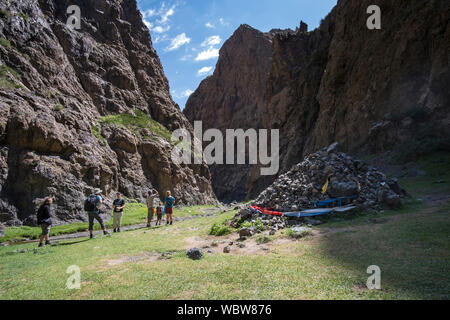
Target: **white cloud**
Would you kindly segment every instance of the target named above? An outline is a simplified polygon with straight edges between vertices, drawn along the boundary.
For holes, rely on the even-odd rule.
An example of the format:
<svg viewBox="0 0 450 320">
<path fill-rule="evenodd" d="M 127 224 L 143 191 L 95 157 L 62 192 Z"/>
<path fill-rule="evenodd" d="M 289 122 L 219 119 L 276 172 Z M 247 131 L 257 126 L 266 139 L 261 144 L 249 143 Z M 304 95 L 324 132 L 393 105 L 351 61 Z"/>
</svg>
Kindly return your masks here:
<svg viewBox="0 0 450 320">
<path fill-rule="evenodd" d="M 161 18 L 158 22 L 162 24 L 164 24 L 168 22 L 169 21 L 169 17 L 173 15 L 175 12 L 174 10 L 176 6 L 175 5 L 171 7 L 171 8 L 166 11 L 164 11 L 164 2 L 163 4 L 160 12 L 160 16 Z"/>
<path fill-rule="evenodd" d="M 177 49 L 186 44 L 190 43 L 191 39 L 188 37 L 187 37 L 185 33 L 183 33 L 176 36 L 176 37 L 172 39 L 170 46 L 165 50 L 170 51 L 172 51 Z"/>
<path fill-rule="evenodd" d="M 170 30 L 170 26 L 162 27 L 164 26 L 157 26 L 153 28 L 150 29 L 153 31 L 153 32 L 161 34 L 162 33 L 164 33 Z"/>
<path fill-rule="evenodd" d="M 215 26 L 209 22 L 208 22 L 204 25 L 208 28 L 215 28 Z"/>
<path fill-rule="evenodd" d="M 189 54 L 185 55 L 179 59 L 182 61 L 186 61 L 190 60 L 193 56 Z"/>
<path fill-rule="evenodd" d="M 188 97 L 195 91 L 193 91 L 189 89 L 186 90 L 182 92 L 182 97 Z"/>
<path fill-rule="evenodd" d="M 224 18 L 220 18 L 219 21 L 221 25 L 226 26 L 230 26 L 230 22 L 229 24 L 227 21 L 226 22 Z"/>
<path fill-rule="evenodd" d="M 161 42 L 161 41 L 165 41 L 169 40 L 166 34 L 162 34 L 162 35 L 157 34 L 153 40 L 153 44 L 154 42 L 155 44 Z"/>
<path fill-rule="evenodd" d="M 142 11 L 141 11 L 143 18 L 147 18 L 152 17 L 156 14 L 156 11 L 152 9 L 148 9 L 150 10 Z"/>
<path fill-rule="evenodd" d="M 143 21 L 145 25 L 146 25 L 148 29 L 152 29 L 153 25 L 152 23 L 144 19 Z"/>
<path fill-rule="evenodd" d="M 164 2 L 163 2 L 159 9 L 149 9 L 145 11 L 141 11 L 142 15 L 144 19 L 144 24 L 153 32 L 159 34 L 165 33 L 169 31 L 171 27 L 169 24 L 170 20 L 169 18 L 175 14 L 176 5 L 174 5 L 169 8 L 167 8 Z"/>
<path fill-rule="evenodd" d="M 173 97 L 177 99 L 181 99 L 189 97 L 194 91 L 187 89 L 178 94 L 176 90 L 171 90 L 171 93 Z"/>
<path fill-rule="evenodd" d="M 208 49 L 199 53 L 195 59 L 195 61 L 203 61 L 213 59 L 218 57 L 219 55 L 219 49 L 211 47 L 211 48 Z"/>
<path fill-rule="evenodd" d="M 211 66 L 207 67 L 204 67 L 198 70 L 197 74 L 199 75 L 197 76 L 202 76 L 207 74 L 211 72 L 210 71 L 214 68 Z"/>
<path fill-rule="evenodd" d="M 200 45 L 203 47 L 212 47 L 221 43 L 222 40 L 221 40 L 220 36 L 216 35 L 214 36 L 209 37 Z"/>
</svg>

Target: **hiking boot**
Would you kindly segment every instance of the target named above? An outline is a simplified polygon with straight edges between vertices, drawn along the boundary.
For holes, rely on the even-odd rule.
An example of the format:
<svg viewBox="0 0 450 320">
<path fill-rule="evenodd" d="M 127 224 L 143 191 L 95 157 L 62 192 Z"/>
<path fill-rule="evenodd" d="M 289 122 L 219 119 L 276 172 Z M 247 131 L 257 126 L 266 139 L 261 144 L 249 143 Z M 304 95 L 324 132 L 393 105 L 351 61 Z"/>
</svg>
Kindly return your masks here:
<svg viewBox="0 0 450 320">
<path fill-rule="evenodd" d="M 51 245 L 51 242 L 50 241 L 46 241 L 45 244 L 46 245 Z"/>
<path fill-rule="evenodd" d="M 116 233 L 117 232 L 116 229 L 113 229 L 113 233 Z"/>
<path fill-rule="evenodd" d="M 104 236 L 111 236 L 111 234 L 109 232 L 105 231 L 103 232 Z"/>
<path fill-rule="evenodd" d="M 90 236 L 90 239 L 95 239 L 95 237 L 92 233 Z"/>
<path fill-rule="evenodd" d="M 170 225 L 173 225 L 173 221 L 172 222 L 171 220 Z"/>
<path fill-rule="evenodd" d="M 120 228 L 118 228 L 117 231 L 119 234 L 121 232 Z"/>
<path fill-rule="evenodd" d="M 39 243 L 39 246 L 37 247 L 43 247 L 45 245 L 43 243 Z"/>
</svg>

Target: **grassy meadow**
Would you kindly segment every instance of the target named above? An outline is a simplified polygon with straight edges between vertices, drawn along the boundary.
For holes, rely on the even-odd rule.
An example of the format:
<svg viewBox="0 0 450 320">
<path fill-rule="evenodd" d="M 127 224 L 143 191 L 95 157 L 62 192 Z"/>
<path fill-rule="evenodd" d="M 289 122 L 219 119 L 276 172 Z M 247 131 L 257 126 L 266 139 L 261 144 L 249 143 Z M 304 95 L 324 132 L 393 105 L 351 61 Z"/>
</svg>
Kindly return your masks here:
<svg viewBox="0 0 450 320">
<path fill-rule="evenodd" d="M 421 165 L 428 175 L 415 178 L 404 178 L 401 182 L 414 197 L 407 200 L 402 210 L 367 213 L 359 213 L 347 218 L 330 219 L 326 224 L 314 227 L 312 235 L 296 240 L 290 238 L 287 230 L 280 231 L 263 243 L 256 236 L 244 242 L 243 248 L 236 245 L 237 232 L 218 237 L 210 235 L 211 227 L 233 217 L 236 210 L 210 216 L 177 222 L 172 226 L 137 230 L 89 240 L 85 238 L 64 241 L 39 249 L 35 243 L 0 247 L 0 299 L 270 299 L 450 299 L 450 200 L 439 196 L 448 194 L 450 182 L 445 160 L 438 168 L 427 160 Z M 66 286 L 67 268 L 72 265 L 80 266 L 81 273 L 81 289 L 69 290 Z M 368 278 L 367 267 L 377 265 L 381 270 L 381 290 L 367 290 L 366 283 Z M 137 205 L 128 207 L 126 223 L 143 222 L 146 209 Z M 186 257 L 185 250 L 194 247 L 204 247 L 204 259 L 193 261 Z M 200 214 L 205 208 L 184 208 L 178 215 Z M 230 254 L 224 254 L 222 248 L 234 241 Z"/>
</svg>

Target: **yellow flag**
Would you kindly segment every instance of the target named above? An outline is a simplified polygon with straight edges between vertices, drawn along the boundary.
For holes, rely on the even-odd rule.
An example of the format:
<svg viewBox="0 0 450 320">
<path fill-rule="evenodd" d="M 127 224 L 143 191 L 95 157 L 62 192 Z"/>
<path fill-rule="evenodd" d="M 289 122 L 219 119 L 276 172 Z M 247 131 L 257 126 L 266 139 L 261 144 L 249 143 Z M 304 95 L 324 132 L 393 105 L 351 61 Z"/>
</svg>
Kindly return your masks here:
<svg viewBox="0 0 450 320">
<path fill-rule="evenodd" d="M 329 185 L 329 181 L 328 178 L 325 184 L 322 189 L 322 195 L 324 195 L 327 191 Z"/>
</svg>

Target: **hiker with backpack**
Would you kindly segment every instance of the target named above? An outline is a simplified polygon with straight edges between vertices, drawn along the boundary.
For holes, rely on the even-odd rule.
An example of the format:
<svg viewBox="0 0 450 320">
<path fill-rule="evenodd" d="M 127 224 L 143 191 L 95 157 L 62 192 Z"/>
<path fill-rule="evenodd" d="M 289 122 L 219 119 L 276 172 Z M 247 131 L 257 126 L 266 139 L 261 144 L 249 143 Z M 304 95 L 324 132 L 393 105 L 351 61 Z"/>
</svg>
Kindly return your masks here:
<svg viewBox="0 0 450 320">
<path fill-rule="evenodd" d="M 165 203 L 164 207 L 166 216 L 166 224 L 169 225 L 169 224 L 172 225 L 173 223 L 173 209 L 175 202 L 175 198 L 171 196 L 171 191 L 167 191 L 166 195 L 167 195 L 164 202 Z"/>
<path fill-rule="evenodd" d="M 103 231 L 103 235 L 111 235 L 107 231 L 103 220 L 100 214 L 100 208 L 103 202 L 101 195 L 102 192 L 101 189 L 95 189 L 93 194 L 88 197 L 85 201 L 84 209 L 88 213 L 89 221 L 89 225 L 90 239 L 94 239 L 95 237 L 93 233 L 94 219 L 98 221 Z"/>
<path fill-rule="evenodd" d="M 154 212 L 154 205 L 155 199 L 158 199 L 159 201 L 159 194 L 157 190 L 155 189 L 153 189 L 148 191 L 148 196 L 146 200 L 146 202 L 148 210 L 147 223 L 147 227 L 150 228 L 151 226 L 151 221 L 153 220 Z"/>
<path fill-rule="evenodd" d="M 51 215 L 51 206 L 53 202 L 53 198 L 49 197 L 44 200 L 44 201 L 39 208 L 37 212 L 37 221 L 38 225 L 40 225 L 42 230 L 42 234 L 40 236 L 40 240 L 39 247 L 43 247 L 44 245 L 44 239 L 45 241 L 45 245 L 49 245 L 51 244 L 49 239 L 50 229 L 52 224 Z"/>
<path fill-rule="evenodd" d="M 122 219 L 123 215 L 123 211 L 125 207 L 125 202 L 123 198 L 122 200 L 122 194 L 118 191 L 116 195 L 117 197 L 113 203 L 113 228 L 114 228 L 113 232 L 121 232 L 120 228 L 121 228 Z"/>
</svg>

